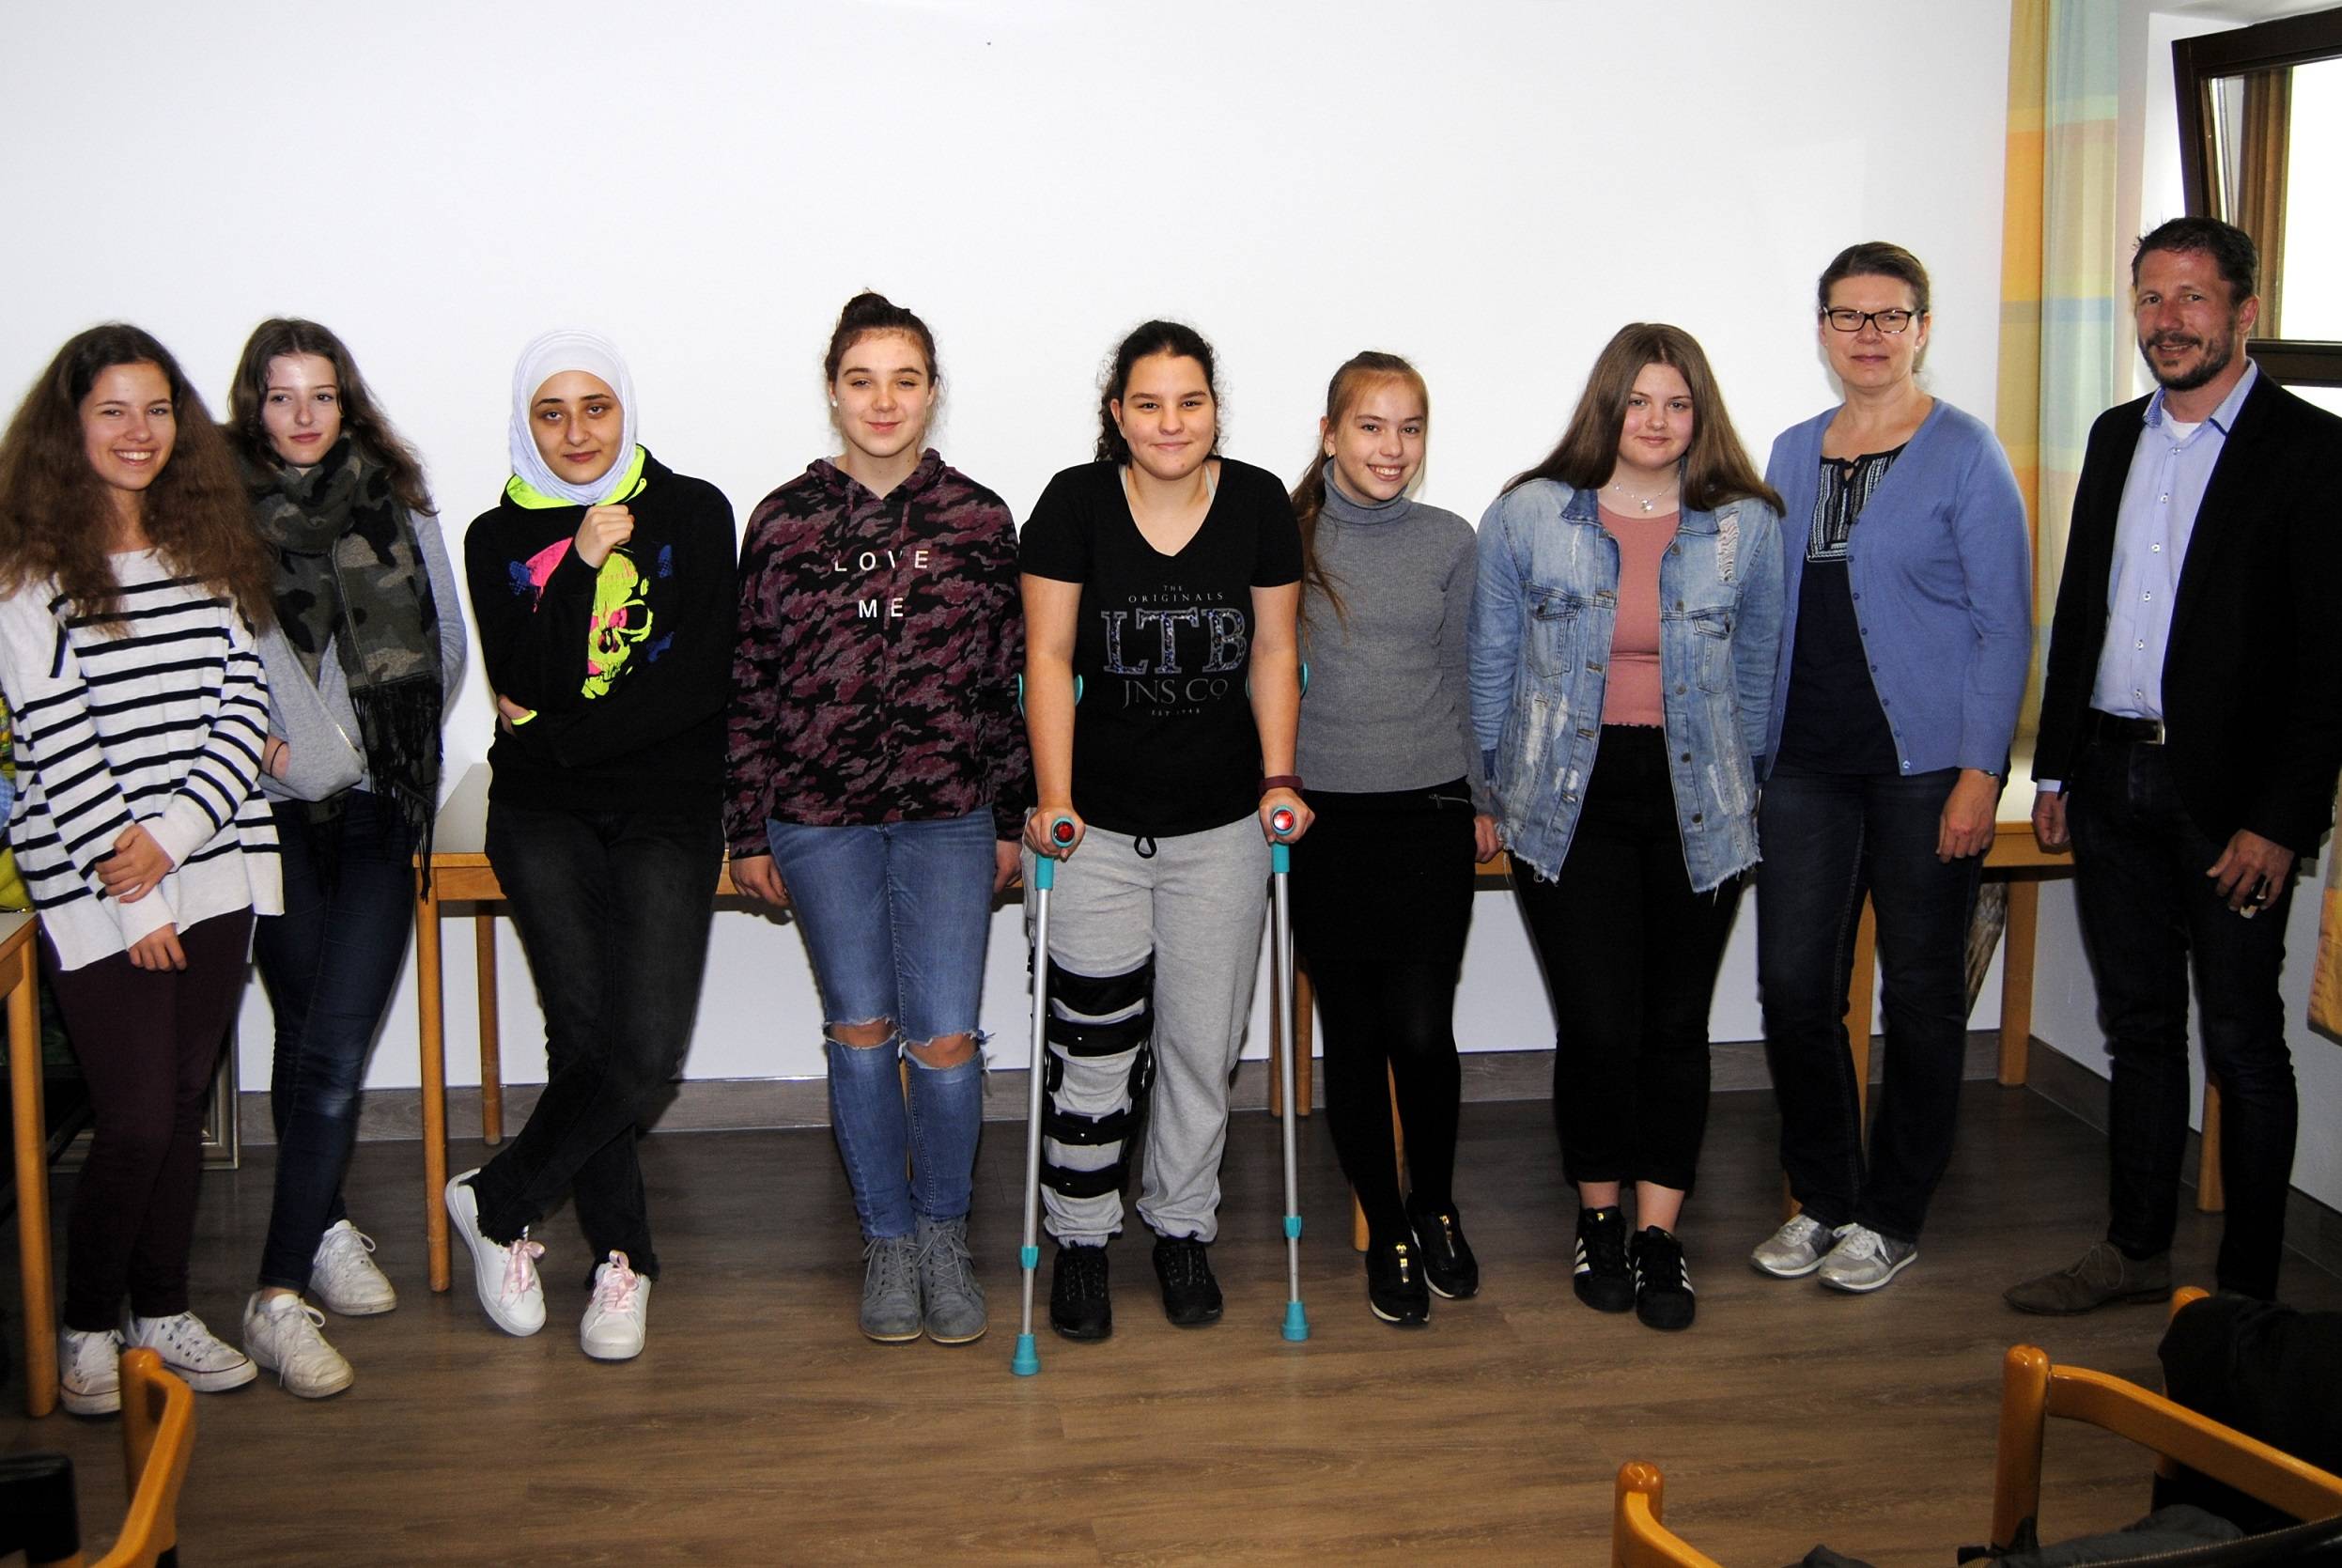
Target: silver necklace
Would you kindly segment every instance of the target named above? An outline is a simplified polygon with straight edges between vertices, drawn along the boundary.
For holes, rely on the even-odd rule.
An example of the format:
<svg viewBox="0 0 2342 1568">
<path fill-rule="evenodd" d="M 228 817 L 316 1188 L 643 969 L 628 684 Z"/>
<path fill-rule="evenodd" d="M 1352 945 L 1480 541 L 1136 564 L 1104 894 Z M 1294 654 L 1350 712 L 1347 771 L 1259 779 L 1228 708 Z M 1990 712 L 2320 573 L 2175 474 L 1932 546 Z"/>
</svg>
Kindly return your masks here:
<svg viewBox="0 0 2342 1568">
<path fill-rule="evenodd" d="M 1673 496 L 1676 488 L 1672 486 L 1652 497 L 1640 497 L 1628 490 L 1620 482 L 1614 481 L 1607 487 L 1627 500 L 1634 502 L 1644 515 L 1653 514 L 1659 501 Z"/>
</svg>

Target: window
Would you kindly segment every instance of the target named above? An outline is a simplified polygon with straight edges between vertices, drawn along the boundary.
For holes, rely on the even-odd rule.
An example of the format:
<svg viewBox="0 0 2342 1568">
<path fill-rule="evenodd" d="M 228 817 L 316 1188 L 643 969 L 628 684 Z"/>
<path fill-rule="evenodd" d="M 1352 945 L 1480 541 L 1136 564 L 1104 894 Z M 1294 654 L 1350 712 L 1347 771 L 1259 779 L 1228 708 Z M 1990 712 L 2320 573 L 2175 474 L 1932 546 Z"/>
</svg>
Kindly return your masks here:
<svg viewBox="0 0 2342 1568">
<path fill-rule="evenodd" d="M 2261 333 L 2249 349 L 2263 367 L 2281 380 L 2299 385 L 2342 387 L 2342 8 L 2177 40 L 2173 45 L 2183 178 L 2189 212 L 2221 218 L 2251 233 L 2261 252 Z"/>
</svg>

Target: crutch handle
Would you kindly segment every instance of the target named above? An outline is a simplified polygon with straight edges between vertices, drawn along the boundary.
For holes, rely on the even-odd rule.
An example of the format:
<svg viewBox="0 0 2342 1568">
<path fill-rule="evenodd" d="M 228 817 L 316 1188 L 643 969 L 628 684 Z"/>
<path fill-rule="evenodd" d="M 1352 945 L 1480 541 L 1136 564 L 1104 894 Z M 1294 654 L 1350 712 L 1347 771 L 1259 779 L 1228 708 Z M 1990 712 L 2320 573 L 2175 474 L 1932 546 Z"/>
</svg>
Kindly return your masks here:
<svg viewBox="0 0 2342 1568">
<path fill-rule="evenodd" d="M 1280 838 L 1290 837 L 1297 827 L 1297 816 L 1289 807 L 1280 806 L 1271 813 L 1270 825 L 1273 832 Z"/>
<path fill-rule="evenodd" d="M 1049 835 L 1052 842 L 1061 845 L 1071 845 L 1077 836 L 1076 824 L 1071 817 L 1060 816 L 1050 825 Z"/>
</svg>

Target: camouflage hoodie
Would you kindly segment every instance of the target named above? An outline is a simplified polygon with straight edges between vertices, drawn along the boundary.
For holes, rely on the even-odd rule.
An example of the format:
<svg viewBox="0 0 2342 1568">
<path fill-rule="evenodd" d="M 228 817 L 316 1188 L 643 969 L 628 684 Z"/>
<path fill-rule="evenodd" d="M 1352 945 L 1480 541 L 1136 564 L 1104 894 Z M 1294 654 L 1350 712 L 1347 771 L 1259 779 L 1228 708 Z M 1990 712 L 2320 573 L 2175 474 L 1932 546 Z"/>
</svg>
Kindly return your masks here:
<svg viewBox="0 0 2342 1568">
<path fill-rule="evenodd" d="M 1016 837 L 1031 793 L 1030 756 L 1015 688 L 1024 655 L 1016 532 L 1006 505 L 928 450 L 912 474 L 883 499 L 825 459 L 771 493 L 752 512 L 740 557 L 738 619 L 728 723 L 725 833 L 733 856 L 768 854 L 767 819 L 823 827 L 948 818 L 990 806 L 1000 838 Z"/>
</svg>

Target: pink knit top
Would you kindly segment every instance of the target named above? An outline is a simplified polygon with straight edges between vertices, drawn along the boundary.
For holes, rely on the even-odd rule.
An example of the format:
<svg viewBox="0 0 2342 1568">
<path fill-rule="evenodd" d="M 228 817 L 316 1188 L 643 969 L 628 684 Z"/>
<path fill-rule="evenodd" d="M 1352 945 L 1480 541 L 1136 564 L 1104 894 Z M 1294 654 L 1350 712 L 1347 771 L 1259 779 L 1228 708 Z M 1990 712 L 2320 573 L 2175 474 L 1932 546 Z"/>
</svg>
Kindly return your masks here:
<svg viewBox="0 0 2342 1568">
<path fill-rule="evenodd" d="M 1659 582 L 1660 563 L 1677 532 L 1679 514 L 1621 514 L 1603 505 L 1599 512 L 1601 523 L 1620 546 L 1620 574 L 1616 615 L 1602 712 L 1603 724 L 1661 726 L 1664 721 Z"/>
</svg>

